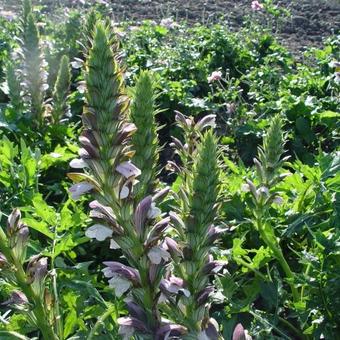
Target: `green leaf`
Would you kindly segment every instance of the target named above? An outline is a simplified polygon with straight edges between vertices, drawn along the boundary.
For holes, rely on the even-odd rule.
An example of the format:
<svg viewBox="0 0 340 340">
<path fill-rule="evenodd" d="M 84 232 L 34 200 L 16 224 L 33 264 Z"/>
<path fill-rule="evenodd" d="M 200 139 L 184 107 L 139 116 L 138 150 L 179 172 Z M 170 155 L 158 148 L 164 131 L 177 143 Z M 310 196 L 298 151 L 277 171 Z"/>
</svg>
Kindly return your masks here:
<svg viewBox="0 0 340 340">
<path fill-rule="evenodd" d="M 332 111 L 322 111 L 324 112 L 316 113 L 315 115 L 318 120 L 320 120 L 321 123 L 325 125 L 329 128 L 336 128 L 337 124 L 339 124 L 339 121 L 340 113 Z"/>
<path fill-rule="evenodd" d="M 77 237 L 77 235 L 69 234 L 60 238 L 60 239 L 57 243 L 54 249 L 53 257 L 57 257 L 59 254 L 70 251 L 71 250 L 80 244 L 82 244 L 88 242 L 88 238 L 86 237 Z"/>
<path fill-rule="evenodd" d="M 311 129 L 310 121 L 303 117 L 299 117 L 296 121 L 296 128 L 299 133 L 306 142 L 310 144 L 311 143 L 315 140 L 315 135 Z"/>
<path fill-rule="evenodd" d="M 31 216 L 23 218 L 22 217 L 22 222 L 29 226 L 31 228 L 43 234 L 49 238 L 52 239 L 54 239 L 54 235 L 50 230 L 47 223 L 43 221 L 38 221 Z"/>
<path fill-rule="evenodd" d="M 55 211 L 51 206 L 48 206 L 46 202 L 45 202 L 40 194 L 36 194 L 33 199 L 32 202 L 35 209 L 35 213 L 44 221 L 48 223 L 50 225 L 54 225 L 57 223 L 58 219 L 57 213 Z"/>
</svg>

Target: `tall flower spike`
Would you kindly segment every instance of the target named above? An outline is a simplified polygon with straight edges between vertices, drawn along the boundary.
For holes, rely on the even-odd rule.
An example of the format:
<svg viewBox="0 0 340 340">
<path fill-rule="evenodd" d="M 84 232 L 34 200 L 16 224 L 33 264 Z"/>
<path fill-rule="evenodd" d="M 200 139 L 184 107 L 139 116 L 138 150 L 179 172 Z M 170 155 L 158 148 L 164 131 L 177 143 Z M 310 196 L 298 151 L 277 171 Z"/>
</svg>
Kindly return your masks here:
<svg viewBox="0 0 340 340">
<path fill-rule="evenodd" d="M 22 18 L 23 28 L 25 28 L 27 24 L 28 15 L 31 13 L 32 13 L 32 5 L 31 0 L 23 0 L 23 14 Z"/>
<path fill-rule="evenodd" d="M 282 166 L 282 164 L 285 159 L 281 160 L 282 155 L 284 152 L 284 144 L 285 140 L 284 135 L 282 128 L 282 120 L 280 116 L 276 115 L 272 120 L 270 125 L 263 139 L 263 146 L 258 148 L 259 162 L 255 159 L 254 161 L 257 168 L 258 175 L 262 181 L 266 185 L 271 185 L 274 178 L 277 174 L 278 169 Z"/>
<path fill-rule="evenodd" d="M 134 130 L 126 121 L 129 102 L 124 93 L 122 75 L 117 62 L 114 57 L 108 31 L 102 24 L 98 24 L 95 29 L 93 44 L 89 54 L 86 66 L 87 72 L 85 77 L 87 89 L 86 95 L 87 107 L 83 115 L 83 121 L 85 129 L 80 139 L 83 148 L 80 152 L 81 157 L 88 166 L 92 175 L 106 194 L 108 202 L 115 205 L 117 210 L 121 196 L 127 198 L 132 194 L 132 187 L 135 182 L 134 179 L 138 173 L 132 174 L 131 178 L 124 178 L 119 175 L 119 169 L 123 168 L 128 170 L 126 165 L 132 155 L 128 141 Z"/>
<path fill-rule="evenodd" d="M 67 104 L 67 99 L 71 81 L 71 73 L 69 64 L 69 60 L 68 56 L 64 55 L 61 59 L 60 65 L 55 85 L 53 93 L 53 106 L 51 116 L 52 114 L 52 119 L 54 124 L 58 123 L 63 116 L 68 113 L 69 109 L 68 102 Z"/>
<path fill-rule="evenodd" d="M 80 151 L 81 162 L 79 159 L 70 163 L 78 168 L 86 166 L 85 173 L 72 173 L 68 175 L 78 183 L 70 189 L 72 196 L 77 198 L 82 194 L 90 191 L 95 194 L 96 200 L 90 203 L 91 215 L 97 223 L 86 231 L 86 235 L 99 240 L 111 238 L 110 246 L 114 249 L 120 248 L 129 266 L 116 262 L 104 262 L 108 266 L 103 271 L 115 293 L 118 296 L 128 293 L 134 305 L 139 306 L 139 314 L 135 313 L 121 323 L 121 332 L 135 333 L 146 339 L 154 339 L 160 327 L 164 326 L 157 305 L 160 292 L 159 286 L 170 257 L 170 255 L 163 246 L 164 232 L 168 227 L 169 219 L 160 219 L 161 212 L 155 204 L 165 195 L 164 191 L 153 197 L 149 195 L 140 199 L 135 191 L 137 180 L 141 175 L 141 171 L 131 160 L 133 153 L 130 148 L 131 144 L 131 137 L 136 130 L 135 124 L 127 122 L 129 102 L 126 96 L 120 69 L 111 47 L 110 32 L 102 23 L 98 23 L 95 29 L 92 46 L 87 59 L 85 80 L 87 89 L 86 94 L 87 107 L 83 114 L 84 130 L 79 140 L 83 147 Z"/>
<path fill-rule="evenodd" d="M 193 191 L 190 200 L 190 215 L 187 221 L 187 227 L 189 232 L 198 232 L 198 229 L 202 229 L 202 237 L 206 236 L 210 227 L 214 222 L 217 212 L 217 203 L 219 192 L 219 176 L 220 172 L 218 162 L 217 142 L 211 130 L 204 135 L 204 137 L 197 151 L 198 159 L 194 167 Z"/>
<path fill-rule="evenodd" d="M 279 171 L 283 163 L 287 158 L 281 158 L 284 151 L 283 145 L 285 141 L 284 134 L 282 130 L 282 119 L 277 115 L 272 120 L 263 141 L 263 146 L 258 149 L 259 158 L 254 160 L 257 177 L 259 184 L 257 188 L 254 183 L 248 179 L 247 183 L 244 187 L 252 196 L 253 203 L 255 208 L 251 209 L 253 215 L 252 220 L 254 226 L 259 233 L 262 240 L 272 252 L 282 268 L 289 282 L 294 302 L 299 301 L 299 292 L 293 282 L 295 276 L 286 260 L 283 252 L 277 237 L 275 229 L 271 222 L 270 209 L 272 203 L 282 203 L 282 199 L 275 190 L 275 186 L 282 178 Z"/>
<path fill-rule="evenodd" d="M 22 98 L 21 75 L 19 75 L 13 63 L 9 62 L 7 65 L 6 74 L 6 81 L 8 89 L 8 94 L 10 101 L 9 113 L 8 117 L 7 117 L 9 121 L 14 121 L 18 119 L 23 115 L 25 107 Z"/>
<path fill-rule="evenodd" d="M 84 53 L 88 53 L 88 52 L 92 45 L 92 42 L 96 25 L 98 18 L 96 10 L 92 9 L 86 16 L 85 20 L 84 27 L 83 43 Z"/>
<path fill-rule="evenodd" d="M 24 68 L 24 77 L 26 88 L 29 98 L 29 102 L 31 113 L 31 117 L 35 120 L 34 124 L 39 126 L 43 123 L 44 107 L 44 98 L 46 87 L 46 73 L 44 69 L 42 53 L 40 47 L 40 38 L 37 26 L 33 14 L 29 13 L 27 17 L 27 22 L 24 27 L 23 38 Z"/>
<path fill-rule="evenodd" d="M 218 339 L 218 331 L 213 320 L 209 318 L 209 297 L 213 290 L 209 284 L 209 277 L 215 274 L 223 267 L 224 263 L 213 261 L 209 252 L 211 246 L 220 233 L 220 229 L 212 226 L 216 219 L 219 194 L 219 183 L 220 172 L 218 162 L 217 140 L 211 130 L 205 133 L 195 153 L 195 161 L 193 165 L 193 177 L 187 177 L 187 189 L 188 209 L 180 209 L 183 221 L 175 214 L 171 214 L 172 224 L 179 234 L 178 244 L 183 250 L 182 255 L 178 250 L 174 256 L 175 266 L 175 273 L 182 278 L 184 287 L 190 293 L 186 295 L 181 294 L 178 298 L 182 305 L 181 309 L 184 315 L 173 315 L 176 321 L 183 324 L 189 331 L 189 335 L 195 338 Z M 170 252 L 174 253 L 170 246 Z"/>
<path fill-rule="evenodd" d="M 141 199 L 154 191 L 156 183 L 157 168 L 159 147 L 158 145 L 157 124 L 156 126 L 155 116 L 157 112 L 155 109 L 155 100 L 154 85 L 151 74 L 146 71 L 140 74 L 135 87 L 131 109 L 131 121 L 136 125 L 137 130 L 132 137 L 132 143 L 135 153 L 132 159 L 133 163 L 141 170 L 141 175 L 139 178 L 139 182 L 136 186 L 136 192 L 139 199 Z"/>
</svg>

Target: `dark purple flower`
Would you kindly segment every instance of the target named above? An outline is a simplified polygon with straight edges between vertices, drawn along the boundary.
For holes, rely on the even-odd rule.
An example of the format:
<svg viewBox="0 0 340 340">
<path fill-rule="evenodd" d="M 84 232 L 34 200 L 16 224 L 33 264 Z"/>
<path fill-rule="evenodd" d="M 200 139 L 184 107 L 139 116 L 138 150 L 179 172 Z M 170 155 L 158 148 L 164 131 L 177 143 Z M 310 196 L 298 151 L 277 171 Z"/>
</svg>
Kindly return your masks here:
<svg viewBox="0 0 340 340">
<path fill-rule="evenodd" d="M 138 331 L 143 332 L 147 332 L 147 330 L 145 326 L 145 323 L 133 317 L 120 317 L 122 318 L 118 318 L 117 321 L 120 326 L 126 326 L 131 327 Z"/>
<path fill-rule="evenodd" d="M 89 129 L 85 129 L 82 134 L 79 138 L 80 143 L 83 145 L 92 145 L 96 148 L 99 148 L 98 138 L 99 140 L 100 138 L 98 135 L 98 133 L 93 130 Z M 96 137 L 97 136 L 97 139 Z"/>
<path fill-rule="evenodd" d="M 117 144 L 121 144 L 124 140 L 132 135 L 137 129 L 135 125 L 136 124 L 131 123 L 127 123 L 123 125 L 117 136 L 117 140 L 116 142 Z"/>
<path fill-rule="evenodd" d="M 209 227 L 208 232 L 208 236 L 207 241 L 210 245 L 211 244 L 220 237 L 220 235 L 226 231 L 227 230 L 226 228 L 222 228 L 216 227 L 212 225 L 212 226 Z"/>
<path fill-rule="evenodd" d="M 20 210 L 16 208 L 12 211 L 12 213 L 8 216 L 7 223 L 7 227 L 8 235 L 12 235 L 16 233 L 18 228 L 18 226 L 21 216 Z"/>
<path fill-rule="evenodd" d="M 110 225 L 118 230 L 120 229 L 117 223 L 116 218 L 113 211 L 111 207 L 107 206 L 105 206 L 97 201 L 97 200 L 90 202 L 89 207 L 94 210 L 98 212 L 99 212 L 100 215 L 93 214 L 95 215 L 93 217 L 97 218 L 95 217 L 97 216 L 102 219 Z"/>
<path fill-rule="evenodd" d="M 125 265 L 118 262 L 113 261 L 111 262 L 103 262 L 107 267 L 102 270 L 103 272 L 105 277 L 111 277 L 115 274 L 118 274 L 124 278 L 130 281 L 135 285 L 139 285 L 140 283 L 140 277 L 139 272 L 135 269 L 131 267 Z"/>
<path fill-rule="evenodd" d="M 154 226 L 150 232 L 146 241 L 145 244 L 146 247 L 149 247 L 155 244 L 162 236 L 164 231 L 168 228 L 169 222 L 170 220 L 168 216 L 160 221 L 155 225 Z"/>
<path fill-rule="evenodd" d="M 152 198 L 151 196 L 147 196 L 137 205 L 134 216 L 134 220 L 135 228 L 137 232 L 138 235 L 141 235 L 143 230 L 144 230 L 144 225 L 147 218 L 148 212 L 151 206 L 152 202 Z"/>
<path fill-rule="evenodd" d="M 93 143 L 93 141 L 83 135 L 79 137 L 79 140 L 83 147 L 91 158 L 99 158 L 99 152 L 98 147 L 96 147 Z M 84 157 L 87 158 L 89 157 Z"/>
<path fill-rule="evenodd" d="M 42 257 L 39 255 L 38 255 L 31 257 L 31 258 L 28 264 L 27 269 L 28 282 L 31 283 L 32 288 L 38 296 L 42 296 L 44 292 L 44 282 L 48 272 L 48 260 L 46 257 Z"/>
<path fill-rule="evenodd" d="M 9 299 L 1 304 L 2 305 L 20 305 L 27 304 L 28 302 L 27 298 L 25 294 L 19 291 L 13 291 Z"/>
<path fill-rule="evenodd" d="M 214 290 L 214 288 L 213 286 L 209 286 L 200 291 L 197 295 L 196 301 L 198 306 L 204 305 L 207 302 L 210 295 Z"/>
<path fill-rule="evenodd" d="M 176 121 L 185 125 L 187 124 L 186 117 L 180 112 L 176 110 L 175 111 L 175 119 Z"/>
<path fill-rule="evenodd" d="M 207 326 L 205 330 L 205 332 L 207 336 L 210 340 L 218 340 L 219 338 L 218 328 L 218 324 L 215 319 L 211 318 L 210 318 L 208 322 Z"/>
<path fill-rule="evenodd" d="M 25 252 L 25 248 L 27 244 L 27 242 L 29 235 L 29 228 L 25 225 L 20 223 L 20 226 L 16 236 L 16 245 L 15 243 L 16 252 L 19 256 L 20 257 Z"/>
<path fill-rule="evenodd" d="M 226 264 L 225 262 L 219 261 L 211 261 L 206 264 L 205 265 L 202 269 L 202 273 L 205 275 L 209 275 L 218 273 Z"/>
<path fill-rule="evenodd" d="M 155 202 L 163 200 L 168 194 L 170 190 L 170 188 L 168 187 L 166 187 L 156 193 L 152 198 L 153 202 Z"/>
<path fill-rule="evenodd" d="M 176 295 L 180 292 L 184 295 L 188 297 L 190 296 L 190 292 L 186 289 L 184 287 L 184 283 L 183 279 L 173 276 L 171 276 L 167 279 L 162 279 L 160 285 L 160 289 L 162 293 L 166 296 L 172 295 Z"/>
<path fill-rule="evenodd" d="M 178 150 L 183 151 L 184 151 L 184 146 L 180 140 L 175 137 L 172 136 L 171 139 L 172 139 L 172 143 L 169 145 L 172 147 L 176 147 Z"/>
<path fill-rule="evenodd" d="M 168 339 L 172 337 L 180 337 L 185 334 L 187 333 L 187 332 L 186 328 L 180 325 L 174 324 L 165 324 L 167 325 L 162 325 L 156 332 L 155 340 L 161 340 Z"/>
<path fill-rule="evenodd" d="M 37 261 L 35 262 L 34 269 L 34 279 L 39 282 L 40 281 L 42 281 L 45 277 L 47 273 L 48 261 L 47 257 L 42 257 Z"/>
<path fill-rule="evenodd" d="M 134 318 L 139 320 L 143 322 L 144 323 L 146 323 L 147 319 L 146 313 L 145 313 L 144 309 L 132 300 L 130 299 L 125 299 L 125 302 L 130 315 Z"/>
<path fill-rule="evenodd" d="M 201 131 L 207 127 L 210 127 L 215 128 L 216 124 L 216 115 L 212 114 L 211 114 L 204 117 L 196 123 L 196 128 Z"/>
<path fill-rule="evenodd" d="M 184 230 L 185 229 L 185 225 L 182 219 L 174 212 L 170 211 L 169 214 L 171 221 L 175 228 L 176 229 Z"/>
<path fill-rule="evenodd" d="M 168 217 L 166 217 L 164 218 L 157 223 L 154 228 L 156 229 L 154 230 L 164 230 L 165 227 L 169 224 L 170 220 L 170 218 Z"/>
<path fill-rule="evenodd" d="M 173 258 L 182 257 L 183 257 L 183 254 L 179 247 L 179 246 L 176 241 L 171 238 L 167 237 L 165 237 L 165 240 L 164 240 L 168 250 Z"/>
</svg>

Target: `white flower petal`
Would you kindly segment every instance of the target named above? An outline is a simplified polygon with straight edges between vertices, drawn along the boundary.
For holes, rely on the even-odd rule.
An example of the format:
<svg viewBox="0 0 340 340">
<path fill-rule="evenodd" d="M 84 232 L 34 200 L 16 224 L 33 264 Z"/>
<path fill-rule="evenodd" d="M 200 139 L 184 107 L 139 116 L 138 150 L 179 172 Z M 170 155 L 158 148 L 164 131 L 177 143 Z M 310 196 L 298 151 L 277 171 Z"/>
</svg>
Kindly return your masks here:
<svg viewBox="0 0 340 340">
<path fill-rule="evenodd" d="M 59 153 L 53 152 L 49 154 L 51 155 L 50 156 L 54 158 L 59 158 L 63 156 Z"/>
<path fill-rule="evenodd" d="M 103 241 L 107 238 L 112 236 L 113 232 L 111 229 L 106 226 L 99 224 L 95 224 L 86 230 L 85 235 L 90 238 L 94 238 L 98 240 L 99 241 Z"/>
<path fill-rule="evenodd" d="M 74 159 L 69 163 L 70 167 L 77 169 L 81 169 L 87 167 L 87 163 L 82 159 Z"/>
<path fill-rule="evenodd" d="M 112 278 L 108 281 L 110 286 L 110 287 L 114 288 L 116 296 L 119 297 L 120 297 L 130 288 L 131 284 L 131 282 L 123 278 L 117 274 L 114 274 Z"/>
<path fill-rule="evenodd" d="M 153 264 L 160 264 L 162 259 L 163 259 L 166 261 L 168 261 L 170 259 L 170 255 L 167 251 L 160 247 L 152 247 L 148 253 L 148 257 Z"/>
<path fill-rule="evenodd" d="M 205 331 L 203 331 L 199 333 L 197 339 L 198 340 L 211 340 L 207 335 Z"/>
<path fill-rule="evenodd" d="M 155 203 L 152 203 L 150 208 L 147 214 L 147 217 L 150 219 L 154 219 L 161 215 L 161 211 L 157 206 L 156 208 Z"/>
<path fill-rule="evenodd" d="M 86 193 L 94 188 L 94 186 L 93 185 L 89 183 L 84 181 L 73 185 L 69 188 L 69 191 L 71 194 L 72 199 L 76 200 L 80 198 L 80 196 Z"/>
<path fill-rule="evenodd" d="M 246 192 L 250 192 L 250 186 L 247 184 L 242 184 L 241 189 L 241 191 Z"/>
<path fill-rule="evenodd" d="M 119 195 L 119 197 L 120 199 L 124 199 L 128 197 L 130 192 L 129 188 L 127 186 L 123 186 Z"/>
<path fill-rule="evenodd" d="M 110 249 L 120 249 L 120 247 L 118 243 L 113 239 L 111 239 L 110 242 Z"/>
<path fill-rule="evenodd" d="M 136 167 L 132 162 L 128 161 L 127 161 L 120 164 L 116 167 L 116 171 L 126 178 L 129 178 L 133 176 L 136 177 L 140 175 L 141 174 L 141 170 Z"/>
</svg>

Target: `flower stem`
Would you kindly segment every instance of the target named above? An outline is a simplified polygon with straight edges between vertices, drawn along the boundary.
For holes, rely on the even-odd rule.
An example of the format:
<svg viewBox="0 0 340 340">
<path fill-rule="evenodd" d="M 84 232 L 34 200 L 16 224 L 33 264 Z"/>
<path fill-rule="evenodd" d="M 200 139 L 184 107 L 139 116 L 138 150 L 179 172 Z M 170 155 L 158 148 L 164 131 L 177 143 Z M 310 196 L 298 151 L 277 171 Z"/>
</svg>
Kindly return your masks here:
<svg viewBox="0 0 340 340">
<path fill-rule="evenodd" d="M 280 264 L 287 277 L 290 281 L 294 279 L 294 275 L 289 265 L 283 255 L 282 250 L 279 245 L 276 245 L 267 235 L 266 231 L 263 227 L 262 218 L 258 218 L 256 224 L 257 224 L 257 228 L 263 240 L 271 250 L 273 253 L 275 257 Z M 292 292 L 294 302 L 298 302 L 299 300 L 299 295 L 298 291 L 292 282 L 289 282 L 290 287 Z"/>
<path fill-rule="evenodd" d="M 7 246 L 7 239 L 4 231 L 0 227 L 0 249 L 6 258 L 8 262 L 14 266 L 14 274 L 16 278 L 16 282 L 28 299 L 33 305 L 32 311 L 35 317 L 35 321 L 37 326 L 41 332 L 45 340 L 58 340 L 58 337 L 54 334 L 53 328 L 50 324 L 48 320 L 48 316 L 46 315 L 46 311 L 40 297 L 36 295 L 31 286 L 27 281 L 26 273 L 23 268 L 21 263 L 15 257 L 12 250 Z"/>
<path fill-rule="evenodd" d="M 87 340 L 92 340 L 96 338 L 94 337 L 97 337 L 96 333 L 99 329 L 104 323 L 107 318 L 110 317 L 112 313 L 116 311 L 116 306 L 114 305 L 110 307 L 109 307 L 105 313 L 100 316 L 94 326 L 91 330 L 87 338 Z"/>
</svg>

